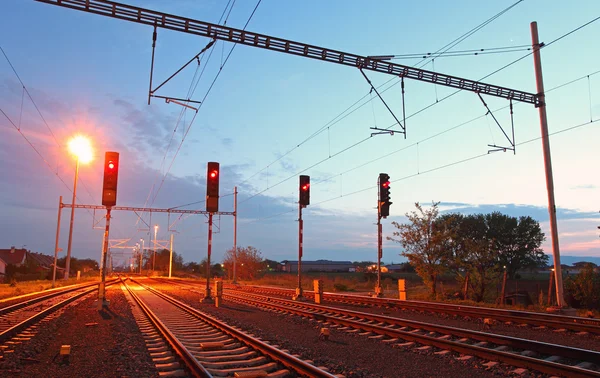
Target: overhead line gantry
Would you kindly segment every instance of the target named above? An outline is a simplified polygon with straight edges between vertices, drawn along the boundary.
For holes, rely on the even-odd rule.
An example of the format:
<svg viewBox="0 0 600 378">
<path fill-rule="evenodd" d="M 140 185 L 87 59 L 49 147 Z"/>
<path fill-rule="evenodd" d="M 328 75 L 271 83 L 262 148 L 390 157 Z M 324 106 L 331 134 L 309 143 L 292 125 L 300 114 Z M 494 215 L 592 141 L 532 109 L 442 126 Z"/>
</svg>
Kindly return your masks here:
<svg viewBox="0 0 600 378">
<path fill-rule="evenodd" d="M 538 41 L 537 22 L 531 22 L 531 27 L 534 63 L 536 74 L 537 93 L 536 94 L 436 72 L 421 69 L 385 61 L 385 57 L 373 57 L 358 55 L 229 27 L 106 0 L 34 0 L 40 2 L 50 4 L 128 21 L 153 26 L 155 33 L 157 27 L 209 38 L 215 40 L 221 40 L 293 55 L 354 67 L 360 70 L 367 70 L 435 84 L 453 88 L 530 104 L 539 109 L 544 155 L 549 214 L 557 289 L 557 300 L 559 307 L 564 304 L 558 237 L 556 222 L 556 209 L 554 197 L 554 187 L 548 135 L 546 108 L 541 66 L 540 49 L 543 45 Z M 406 139 L 405 125 L 401 125 L 403 132 Z M 514 139 L 512 143 L 513 148 L 501 148 L 514 150 Z M 151 87 L 149 95 L 153 94 Z"/>
<path fill-rule="evenodd" d="M 541 102 L 536 94 L 436 72 L 421 69 L 390 62 L 385 62 L 375 57 L 363 56 L 289 40 L 215 24 L 120 3 L 104 0 L 35 0 L 45 3 L 124 20 L 196 35 L 265 49 L 329 62 L 426 82 L 532 104 L 537 107 Z"/>
</svg>

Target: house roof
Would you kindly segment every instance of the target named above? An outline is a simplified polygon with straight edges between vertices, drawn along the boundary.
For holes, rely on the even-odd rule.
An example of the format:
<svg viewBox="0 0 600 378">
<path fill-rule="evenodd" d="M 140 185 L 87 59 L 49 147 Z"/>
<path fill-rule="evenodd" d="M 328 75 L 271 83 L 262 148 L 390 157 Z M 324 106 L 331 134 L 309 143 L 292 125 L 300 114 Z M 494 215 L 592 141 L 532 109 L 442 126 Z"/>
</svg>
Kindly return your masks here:
<svg viewBox="0 0 600 378">
<path fill-rule="evenodd" d="M 386 268 L 391 269 L 403 269 L 405 266 L 402 264 L 391 264 L 389 265 L 385 265 Z"/>
<path fill-rule="evenodd" d="M 54 263 L 54 257 L 49 255 L 45 255 L 40 253 L 30 252 L 27 253 L 27 258 L 30 258 L 38 263 L 40 266 L 45 267 L 49 267 L 53 265 Z"/>
<path fill-rule="evenodd" d="M 26 249 L 21 248 L 21 249 L 12 248 L 10 249 L 0 249 L 0 259 L 6 263 L 7 265 L 10 264 L 16 265 L 21 264 L 25 261 Z"/>
</svg>

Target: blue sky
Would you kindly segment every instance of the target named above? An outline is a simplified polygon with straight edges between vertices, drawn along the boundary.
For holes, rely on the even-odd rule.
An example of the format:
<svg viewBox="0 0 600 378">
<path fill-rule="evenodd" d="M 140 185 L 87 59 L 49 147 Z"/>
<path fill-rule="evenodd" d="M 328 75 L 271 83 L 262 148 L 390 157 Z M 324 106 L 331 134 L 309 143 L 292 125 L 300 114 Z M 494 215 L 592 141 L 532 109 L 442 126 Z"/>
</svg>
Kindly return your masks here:
<svg viewBox="0 0 600 378">
<path fill-rule="evenodd" d="M 516 152 L 486 154 L 489 144 L 505 144 L 503 135 L 474 93 L 464 91 L 444 100 L 454 89 L 406 80 L 407 139 L 400 134 L 369 137 L 372 127 L 386 128 L 395 122 L 357 69 L 244 46 L 236 46 L 207 97 L 203 98 L 233 45 L 219 41 L 201 57 L 199 71 L 195 61 L 156 94 L 184 98 L 192 85 L 194 101 L 205 100 L 192 124 L 194 112 L 156 98 L 147 106 L 152 28 L 27 0 L 6 0 L 0 6 L 5 17 L 0 27 L 0 44 L 35 102 L 31 101 L 4 56 L 0 56 L 0 107 L 44 157 L 46 163 L 0 113 L 1 150 L 1 244 L 21 246 L 52 255 L 59 195 L 69 204 L 75 164 L 65 145 L 73 134 L 82 133 L 92 137 L 97 159 L 80 169 L 79 203 L 100 204 L 103 151 L 121 152 L 118 206 L 174 207 L 204 199 L 206 161 L 221 162 L 221 211 L 233 211 L 232 190 L 237 184 L 239 193 L 238 246 L 254 245 L 272 260 L 297 258 L 297 175 L 311 175 L 311 205 L 304 211 L 305 259 L 371 260 L 376 258 L 376 182 L 379 172 L 388 172 L 392 182 L 391 216 L 383 222 L 384 235 L 392 235 L 391 221 L 404 221 L 416 202 L 441 201 L 444 210 L 470 212 L 499 210 L 511 215 L 531 215 L 540 222 L 548 238 L 544 250 L 551 254 L 543 160 L 538 111 L 531 105 L 514 103 Z M 550 137 L 561 254 L 600 257 L 598 148 L 600 117 L 600 53 L 595 48 L 600 22 L 595 22 L 541 50 L 550 133 L 582 125 Z M 421 5 L 389 1 L 368 4 L 356 1 L 304 2 L 262 0 L 248 26 L 247 30 L 361 55 L 433 53 L 516 2 L 434 1 Z M 540 40 L 547 43 L 599 16 L 600 4 L 594 0 L 569 2 L 525 0 L 454 47 L 451 51 L 530 45 L 530 21 L 538 21 Z M 149 240 L 144 222 L 159 225 L 158 240 L 169 239 L 168 224 L 175 230 L 175 249 L 188 261 L 198 261 L 206 255 L 207 224 L 204 216 L 182 217 L 144 214 L 142 223 L 134 213 L 114 212 L 110 239 Z M 404 59 L 395 62 L 477 80 L 526 54 L 527 50 L 474 56 L 439 57 L 434 60 Z M 159 29 L 155 60 L 154 85 L 163 81 L 210 42 L 205 38 Z M 227 1 L 138 1 L 127 3 L 217 24 L 226 7 Z M 77 210 L 72 255 L 99 259 L 102 238 L 102 214 Z M 483 80 L 489 83 L 535 93 L 533 57 L 528 57 Z M 379 91 L 398 117 L 403 113 L 399 80 L 383 74 L 367 73 L 376 87 L 390 81 Z M 217 218 L 213 253 L 216 262 L 232 244 L 232 217 Z M 238 0 L 231 11 L 226 25 L 242 29 L 257 1 Z M 507 100 L 484 97 L 504 129 L 511 129 Z M 384 262 L 400 261 L 398 245 L 384 241 Z M 60 246 L 66 252 L 69 210 L 63 214 Z M 203 202 L 186 208 L 205 209 Z"/>
</svg>

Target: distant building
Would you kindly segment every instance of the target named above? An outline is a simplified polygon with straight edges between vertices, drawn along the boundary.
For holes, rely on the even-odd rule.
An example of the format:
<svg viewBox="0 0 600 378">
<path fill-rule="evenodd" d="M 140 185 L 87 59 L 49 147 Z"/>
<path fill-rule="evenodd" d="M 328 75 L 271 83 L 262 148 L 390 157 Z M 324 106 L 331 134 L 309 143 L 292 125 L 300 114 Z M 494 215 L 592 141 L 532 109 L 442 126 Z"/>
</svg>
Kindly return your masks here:
<svg viewBox="0 0 600 378">
<path fill-rule="evenodd" d="M 17 249 L 13 246 L 9 249 L 0 249 L 0 275 L 4 276 L 6 273 L 6 266 L 10 264 L 16 266 L 20 266 L 24 264 L 26 260 L 26 256 L 27 252 L 25 248 Z"/>
<path fill-rule="evenodd" d="M 53 267 L 54 263 L 54 257 L 49 255 L 45 255 L 40 253 L 31 252 L 27 252 L 26 260 L 34 262 L 36 266 L 38 266 L 43 269 L 50 269 Z"/>
<path fill-rule="evenodd" d="M 406 270 L 406 268 L 404 264 L 389 264 L 391 265 L 386 265 L 385 268 L 387 268 L 387 272 L 402 272 Z M 383 273 L 383 268 L 382 271 Z"/>
<path fill-rule="evenodd" d="M 302 272 L 348 272 L 356 266 L 350 261 L 333 261 L 327 260 L 305 261 L 303 260 L 301 263 Z M 298 261 L 291 261 L 285 260 L 281 262 L 283 265 L 283 271 L 288 272 L 298 272 Z"/>
</svg>

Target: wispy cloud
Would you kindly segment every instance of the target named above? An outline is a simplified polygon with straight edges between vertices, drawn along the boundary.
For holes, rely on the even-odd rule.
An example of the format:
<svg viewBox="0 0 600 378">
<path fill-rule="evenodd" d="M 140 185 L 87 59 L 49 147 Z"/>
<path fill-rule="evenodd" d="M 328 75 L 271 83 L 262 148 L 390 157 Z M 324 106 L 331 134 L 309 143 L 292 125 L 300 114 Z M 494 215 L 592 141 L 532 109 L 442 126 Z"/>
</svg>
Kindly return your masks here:
<svg viewBox="0 0 600 378">
<path fill-rule="evenodd" d="M 588 184 L 586 185 L 580 185 L 572 187 L 569 189 L 578 190 L 583 190 L 598 189 L 598 186 L 592 184 Z"/>
</svg>

